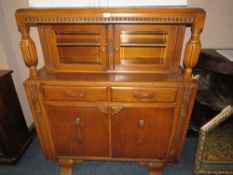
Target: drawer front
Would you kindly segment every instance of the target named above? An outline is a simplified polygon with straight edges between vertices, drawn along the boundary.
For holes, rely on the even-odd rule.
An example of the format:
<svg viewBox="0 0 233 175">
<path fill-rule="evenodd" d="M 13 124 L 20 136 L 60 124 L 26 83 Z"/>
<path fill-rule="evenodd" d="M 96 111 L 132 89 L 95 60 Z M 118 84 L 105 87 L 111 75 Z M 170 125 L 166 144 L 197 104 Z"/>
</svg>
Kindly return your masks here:
<svg viewBox="0 0 233 175">
<path fill-rule="evenodd" d="M 65 100 L 92 101 L 105 101 L 108 99 L 107 96 L 107 87 L 78 87 L 70 86 L 72 87 L 62 86 L 43 86 L 44 95 L 47 100 Z"/>
<path fill-rule="evenodd" d="M 177 88 L 132 88 L 118 87 L 114 87 L 110 90 L 112 90 L 112 101 L 132 102 L 174 102 L 176 98 Z"/>
</svg>

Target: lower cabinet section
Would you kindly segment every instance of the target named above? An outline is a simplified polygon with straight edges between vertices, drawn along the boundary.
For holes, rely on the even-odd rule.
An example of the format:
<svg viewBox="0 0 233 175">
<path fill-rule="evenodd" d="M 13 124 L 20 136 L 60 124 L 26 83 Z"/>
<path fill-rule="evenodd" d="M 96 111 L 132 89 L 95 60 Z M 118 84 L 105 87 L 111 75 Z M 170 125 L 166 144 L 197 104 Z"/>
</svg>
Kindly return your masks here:
<svg viewBox="0 0 233 175">
<path fill-rule="evenodd" d="M 168 142 L 170 137 L 173 120 L 174 112 L 174 108 L 163 108 L 147 107 L 143 108 L 135 107 L 126 107 L 116 114 L 112 116 L 112 147 L 113 157 L 118 157 L 125 158 L 123 157 L 131 158 L 154 159 L 165 159 L 167 148 Z"/>
<path fill-rule="evenodd" d="M 70 106 L 65 106 L 47 105 L 48 119 L 53 139 L 55 146 L 56 155 L 58 156 L 93 156 L 91 157 L 105 156 L 103 157 L 109 156 L 109 137 L 108 114 L 99 111 L 97 107 Z"/>
<path fill-rule="evenodd" d="M 81 106 L 62 104 L 64 105 L 46 105 L 51 133 L 54 142 L 56 154 L 59 157 L 73 156 L 80 157 L 103 157 L 143 159 L 155 159 L 164 160 L 166 157 L 167 149 L 171 133 L 173 121 L 174 121 L 174 113 L 175 107 L 165 107 L 161 108 L 152 106 L 148 107 L 128 106 Z"/>
<path fill-rule="evenodd" d="M 179 159 L 182 149 L 190 115 L 197 87 L 194 83 L 186 84 L 178 84 L 174 86 L 155 87 L 149 88 L 134 87 L 130 88 L 122 87 L 121 92 L 127 97 L 136 96 L 141 98 L 129 98 L 129 101 L 114 100 L 112 97 L 118 96 L 113 92 L 116 88 L 109 87 L 105 88 L 99 87 L 70 86 L 54 85 L 55 94 L 50 99 L 45 91 L 53 91 L 52 85 L 37 84 L 25 82 L 25 87 L 27 91 L 31 106 L 35 113 L 34 118 L 42 148 L 48 158 L 59 163 L 61 168 L 60 175 L 71 175 L 73 165 L 84 160 L 100 160 L 123 161 L 136 161 L 148 167 L 150 174 L 161 175 L 164 167 L 175 163 Z M 97 89 L 101 89 L 104 93 L 104 101 L 97 101 L 102 98 L 100 93 L 95 100 L 94 95 Z M 70 94 L 83 94 L 81 99 L 79 96 L 70 98 L 66 96 L 67 92 L 73 92 Z M 164 88 L 171 92 L 171 98 L 163 93 Z M 93 95 L 93 101 L 86 100 Z M 150 100 L 144 100 L 146 98 Z"/>
</svg>

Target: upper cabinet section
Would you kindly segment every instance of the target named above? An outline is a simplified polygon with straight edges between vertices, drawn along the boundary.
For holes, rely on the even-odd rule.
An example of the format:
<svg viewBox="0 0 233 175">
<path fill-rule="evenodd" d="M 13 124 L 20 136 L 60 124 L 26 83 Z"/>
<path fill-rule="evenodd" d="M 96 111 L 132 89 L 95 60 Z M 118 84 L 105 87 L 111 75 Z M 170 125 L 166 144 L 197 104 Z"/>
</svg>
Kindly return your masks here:
<svg viewBox="0 0 233 175">
<path fill-rule="evenodd" d="M 30 71 L 30 79 L 38 79 L 37 65 L 38 61 L 37 54 L 35 45 L 30 36 L 30 26 L 39 26 L 39 30 L 46 68 L 50 72 L 132 72 L 141 73 L 145 72 L 150 73 L 169 73 L 178 71 L 179 63 L 183 44 L 184 32 L 186 27 L 191 27 L 191 36 L 185 47 L 183 63 L 185 69 L 184 73 L 184 79 L 188 81 L 192 81 L 192 69 L 198 61 L 201 46 L 200 39 L 200 34 L 203 28 L 205 16 L 205 11 L 198 8 L 71 8 L 61 8 L 57 9 L 54 8 L 50 9 L 19 9 L 16 13 L 16 19 L 18 27 L 22 37 L 20 45 L 24 61 Z"/>
</svg>

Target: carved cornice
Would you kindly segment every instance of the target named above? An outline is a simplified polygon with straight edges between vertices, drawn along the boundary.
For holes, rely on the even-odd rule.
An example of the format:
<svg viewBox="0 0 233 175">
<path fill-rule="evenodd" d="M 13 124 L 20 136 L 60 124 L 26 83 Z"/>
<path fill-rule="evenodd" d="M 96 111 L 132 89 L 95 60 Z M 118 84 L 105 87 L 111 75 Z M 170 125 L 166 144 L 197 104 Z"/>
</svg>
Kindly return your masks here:
<svg viewBox="0 0 233 175">
<path fill-rule="evenodd" d="M 177 23 L 188 24 L 193 23 L 194 19 L 193 17 L 168 17 L 27 17 L 29 16 L 25 17 L 24 18 L 25 23 L 31 24 L 46 23 L 136 23 Z"/>
</svg>

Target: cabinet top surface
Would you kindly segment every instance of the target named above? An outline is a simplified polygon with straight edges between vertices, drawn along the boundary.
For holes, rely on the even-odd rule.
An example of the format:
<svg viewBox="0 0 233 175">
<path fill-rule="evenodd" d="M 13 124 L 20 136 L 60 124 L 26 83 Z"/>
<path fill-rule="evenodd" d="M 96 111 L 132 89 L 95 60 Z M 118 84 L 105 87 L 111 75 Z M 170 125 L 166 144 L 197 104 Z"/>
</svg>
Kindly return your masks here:
<svg viewBox="0 0 233 175">
<path fill-rule="evenodd" d="M 142 8 L 37 8 L 19 9 L 16 11 L 16 15 L 18 26 L 21 22 L 29 24 L 52 23 L 88 23 L 92 22 L 101 23 L 120 23 L 124 22 L 131 23 L 165 23 L 172 24 L 170 23 L 179 24 L 191 24 L 195 23 L 200 20 L 197 18 L 203 18 L 205 15 L 205 10 L 198 8 L 174 8 L 170 7 L 162 8 L 156 8 L 152 7 L 150 8 L 146 8 L 140 7 Z M 85 19 L 81 19 L 82 17 L 86 17 Z"/>
<path fill-rule="evenodd" d="M 62 85 L 65 81 L 65 83 L 85 85 L 94 85 L 98 86 L 98 85 L 102 86 L 102 85 L 106 86 L 119 85 L 132 85 L 139 86 L 144 85 L 144 84 L 148 86 L 149 85 L 161 84 L 161 83 L 165 85 L 164 81 L 169 86 L 173 84 L 176 86 L 176 84 L 182 82 L 183 80 L 182 72 L 181 68 L 178 72 L 170 74 L 160 74 L 156 73 L 152 74 L 144 73 L 145 74 L 139 73 L 53 73 L 47 72 L 45 68 L 43 68 L 38 71 L 38 79 L 34 80 L 36 81 L 53 83 L 57 84 L 61 83 Z"/>
<path fill-rule="evenodd" d="M 179 81 L 183 81 L 182 74 L 185 74 L 186 79 L 192 80 L 192 68 L 196 63 L 198 59 L 200 47 L 199 36 L 203 28 L 205 16 L 205 10 L 198 8 L 154 8 L 156 7 L 146 8 L 140 8 L 38 8 L 18 9 L 16 12 L 16 19 L 19 30 L 22 34 L 21 47 L 26 65 L 30 68 L 30 77 L 39 80 L 49 79 L 53 80 L 60 79 L 72 80 L 72 76 L 76 82 L 76 76 L 69 75 L 70 79 L 65 72 L 77 72 L 83 74 L 83 72 L 102 73 L 104 76 L 96 75 L 95 79 L 102 79 L 108 82 L 120 82 L 129 81 L 134 82 L 167 81 L 172 82 Z M 36 48 L 30 36 L 29 31 L 31 26 L 38 26 L 47 73 L 39 73 L 37 78 L 37 66 L 38 62 Z M 192 36 L 186 46 L 184 63 L 185 67 L 185 73 L 178 70 L 184 37 L 185 27 L 192 27 Z M 126 74 L 112 74 L 115 73 L 122 73 L 125 72 L 142 73 L 138 76 L 133 76 Z M 104 75 L 104 73 L 108 73 L 110 75 Z M 93 76 L 88 76 L 91 80 Z M 152 73 L 147 75 L 144 73 Z M 158 76 L 154 75 L 156 72 Z"/>
</svg>

